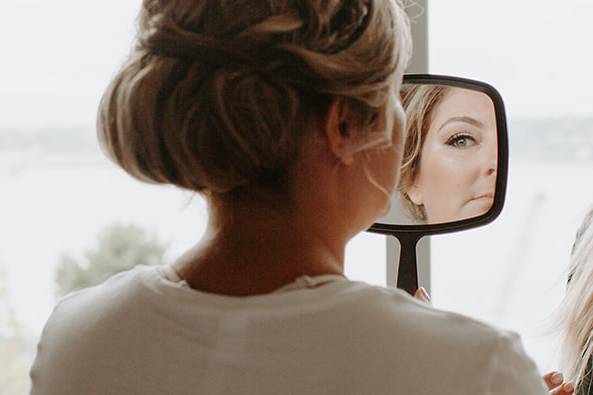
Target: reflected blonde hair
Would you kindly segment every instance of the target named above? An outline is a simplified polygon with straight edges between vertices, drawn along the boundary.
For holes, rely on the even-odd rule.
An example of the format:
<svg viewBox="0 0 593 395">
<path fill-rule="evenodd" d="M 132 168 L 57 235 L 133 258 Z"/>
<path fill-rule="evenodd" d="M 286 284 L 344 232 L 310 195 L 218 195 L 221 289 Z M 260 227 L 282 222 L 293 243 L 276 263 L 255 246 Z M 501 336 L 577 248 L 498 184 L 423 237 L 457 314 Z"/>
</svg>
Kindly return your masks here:
<svg viewBox="0 0 593 395">
<path fill-rule="evenodd" d="M 408 215 L 413 219 L 419 222 L 427 222 L 426 214 L 424 206 L 415 204 L 408 195 L 408 191 L 412 188 L 420 171 L 421 154 L 423 145 L 431 123 L 431 117 L 434 109 L 439 105 L 449 88 L 441 85 L 412 85 L 402 90 L 402 105 L 406 114 L 407 136 L 405 143 L 398 189 L 402 196 L 401 202 Z"/>
<path fill-rule="evenodd" d="M 566 293 L 559 309 L 558 321 L 562 331 L 561 363 L 566 379 L 575 382 L 575 394 L 588 393 L 592 384 L 591 360 L 593 353 L 593 207 L 585 217 L 577 233 L 571 256 L 569 268 L 569 282 Z"/>
<path fill-rule="evenodd" d="M 408 17 L 396 0 L 235 0 L 231 1 L 181 0 L 144 0 L 140 13 L 135 47 L 103 95 L 98 114 L 98 138 L 105 153 L 131 175 L 145 182 L 169 184 L 197 192 L 224 194 L 245 186 L 263 186 L 283 189 L 287 184 L 288 170 L 295 161 L 300 143 L 307 134 L 310 120 L 323 115 L 335 98 L 342 98 L 356 115 L 356 132 L 362 150 L 391 140 L 391 130 L 377 130 L 376 126 L 382 123 L 389 94 L 396 88 L 412 51 Z"/>
</svg>

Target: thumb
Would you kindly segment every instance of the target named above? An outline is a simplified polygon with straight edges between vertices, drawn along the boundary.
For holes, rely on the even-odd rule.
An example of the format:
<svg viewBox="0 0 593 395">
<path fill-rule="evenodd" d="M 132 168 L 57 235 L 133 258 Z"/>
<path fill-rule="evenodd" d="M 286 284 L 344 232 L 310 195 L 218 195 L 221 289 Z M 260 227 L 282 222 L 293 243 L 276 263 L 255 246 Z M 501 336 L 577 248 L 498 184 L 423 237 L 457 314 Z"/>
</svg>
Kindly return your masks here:
<svg viewBox="0 0 593 395">
<path fill-rule="evenodd" d="M 419 287 L 415 293 L 414 296 L 414 298 L 418 299 L 428 304 L 432 304 L 431 301 L 431 299 L 428 293 L 425 289 L 424 287 Z"/>
</svg>

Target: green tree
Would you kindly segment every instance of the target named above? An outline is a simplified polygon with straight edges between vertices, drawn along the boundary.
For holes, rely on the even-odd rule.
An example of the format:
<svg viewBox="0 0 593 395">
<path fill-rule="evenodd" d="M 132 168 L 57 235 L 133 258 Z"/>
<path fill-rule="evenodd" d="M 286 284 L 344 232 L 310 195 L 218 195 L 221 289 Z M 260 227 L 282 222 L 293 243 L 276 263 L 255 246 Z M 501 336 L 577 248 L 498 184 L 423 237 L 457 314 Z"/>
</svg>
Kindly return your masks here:
<svg viewBox="0 0 593 395">
<path fill-rule="evenodd" d="M 69 254 L 63 254 L 56 270 L 55 276 L 57 296 L 62 296 L 70 292 L 99 284 L 116 273 L 130 269 L 139 264 L 150 265 L 162 265 L 167 246 L 159 240 L 154 233 L 150 233 L 137 225 L 116 223 L 105 228 L 99 234 L 96 248 L 84 251 L 82 261 Z"/>
</svg>

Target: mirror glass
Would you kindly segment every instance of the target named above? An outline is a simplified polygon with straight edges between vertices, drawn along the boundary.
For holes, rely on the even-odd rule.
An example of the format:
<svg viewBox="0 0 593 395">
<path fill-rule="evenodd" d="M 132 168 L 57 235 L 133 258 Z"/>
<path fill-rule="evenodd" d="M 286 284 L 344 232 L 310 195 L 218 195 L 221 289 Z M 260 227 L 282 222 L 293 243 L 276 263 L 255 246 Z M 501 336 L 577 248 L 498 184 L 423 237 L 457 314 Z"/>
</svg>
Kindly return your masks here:
<svg viewBox="0 0 593 395">
<path fill-rule="evenodd" d="M 491 98 L 482 91 L 446 85 L 415 83 L 404 83 L 401 94 L 403 107 L 406 113 L 407 132 L 398 190 L 394 195 L 389 213 L 377 222 L 395 225 L 416 225 L 448 223 L 481 216 L 490 210 L 494 202 L 498 161 L 498 135 L 495 106 Z"/>
</svg>

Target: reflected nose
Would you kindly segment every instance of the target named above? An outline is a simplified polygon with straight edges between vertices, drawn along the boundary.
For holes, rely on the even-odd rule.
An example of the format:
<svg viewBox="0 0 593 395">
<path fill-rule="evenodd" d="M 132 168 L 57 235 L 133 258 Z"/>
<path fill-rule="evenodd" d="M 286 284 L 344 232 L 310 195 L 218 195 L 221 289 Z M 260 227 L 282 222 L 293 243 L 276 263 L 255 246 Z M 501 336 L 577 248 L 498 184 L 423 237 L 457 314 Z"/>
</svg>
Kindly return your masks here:
<svg viewBox="0 0 593 395">
<path fill-rule="evenodd" d="M 488 186 L 490 192 L 495 193 L 496 188 L 497 160 L 487 160 L 484 167 L 483 177 L 482 179 Z"/>
<path fill-rule="evenodd" d="M 495 176 L 497 171 L 498 164 L 497 155 L 498 153 L 496 147 L 489 147 L 488 150 L 488 156 L 484 158 L 484 162 L 485 174 L 486 177 Z"/>
</svg>

